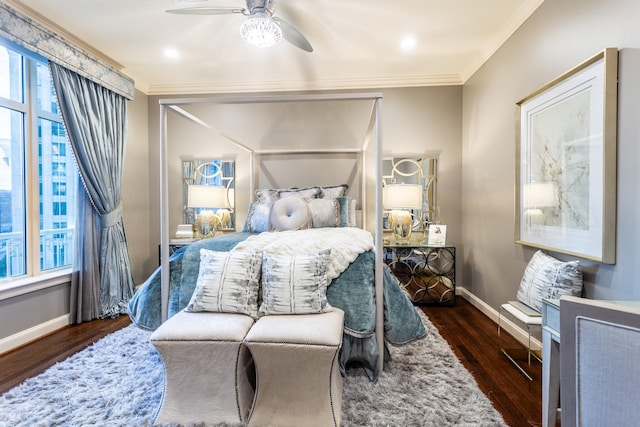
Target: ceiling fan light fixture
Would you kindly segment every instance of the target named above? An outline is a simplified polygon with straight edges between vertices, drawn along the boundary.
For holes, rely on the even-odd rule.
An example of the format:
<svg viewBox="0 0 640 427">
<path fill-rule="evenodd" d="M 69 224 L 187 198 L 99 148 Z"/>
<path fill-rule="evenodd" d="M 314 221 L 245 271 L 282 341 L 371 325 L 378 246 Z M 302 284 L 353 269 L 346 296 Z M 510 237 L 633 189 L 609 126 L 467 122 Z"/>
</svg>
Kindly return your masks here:
<svg viewBox="0 0 640 427">
<path fill-rule="evenodd" d="M 282 40 L 282 31 L 279 25 L 275 22 L 268 13 L 260 13 L 250 17 L 243 22 L 240 27 L 240 34 L 243 39 L 249 43 L 260 48 L 269 47 L 276 45 Z"/>
</svg>

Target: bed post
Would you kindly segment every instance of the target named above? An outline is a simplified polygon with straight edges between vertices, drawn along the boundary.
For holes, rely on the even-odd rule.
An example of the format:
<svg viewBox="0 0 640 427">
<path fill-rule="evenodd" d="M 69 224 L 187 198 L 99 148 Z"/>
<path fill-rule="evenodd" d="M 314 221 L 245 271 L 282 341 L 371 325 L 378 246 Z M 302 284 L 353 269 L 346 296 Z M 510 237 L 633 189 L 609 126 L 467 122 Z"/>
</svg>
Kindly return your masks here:
<svg viewBox="0 0 640 427">
<path fill-rule="evenodd" d="M 168 181 L 167 172 L 168 168 L 167 131 L 167 110 L 161 99 L 160 106 L 160 183 L 160 245 L 161 267 L 161 318 L 162 322 L 166 321 L 168 317 L 169 285 L 169 218 L 168 195 Z"/>
<path fill-rule="evenodd" d="M 383 280 L 383 273 L 382 220 L 382 151 L 381 112 L 382 96 L 375 98 L 375 126 L 376 148 L 376 164 L 375 195 L 375 232 L 374 236 L 375 252 L 375 281 L 376 313 L 376 338 L 380 356 L 378 362 L 378 372 L 382 374 L 384 365 L 384 303 Z"/>
</svg>

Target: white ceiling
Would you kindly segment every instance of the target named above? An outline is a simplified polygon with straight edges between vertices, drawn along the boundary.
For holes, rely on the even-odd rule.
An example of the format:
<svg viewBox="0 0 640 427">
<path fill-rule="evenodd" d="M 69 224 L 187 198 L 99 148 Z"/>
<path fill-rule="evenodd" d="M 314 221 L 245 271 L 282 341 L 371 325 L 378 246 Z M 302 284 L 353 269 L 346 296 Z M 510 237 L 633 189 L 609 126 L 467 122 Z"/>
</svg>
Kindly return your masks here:
<svg viewBox="0 0 640 427">
<path fill-rule="evenodd" d="M 244 0 L 216 0 L 189 2 L 182 0 L 2 0 L 8 4 L 38 19 L 44 18 L 95 49 L 135 80 L 136 88 L 147 94 L 184 94 L 230 92 L 369 88 L 463 84 L 544 0 L 277 0 L 275 15 L 296 26 L 312 44 L 315 52 L 307 53 L 286 42 L 271 48 L 260 49 L 249 45 L 240 38 L 238 28 L 245 17 L 239 14 L 202 16 L 166 14 L 167 9 L 198 6 L 245 6 Z M 414 36 L 417 45 L 410 51 L 401 51 L 400 44 L 405 36 Z M 172 60 L 163 53 L 168 48 L 176 50 L 180 57 Z"/>
</svg>

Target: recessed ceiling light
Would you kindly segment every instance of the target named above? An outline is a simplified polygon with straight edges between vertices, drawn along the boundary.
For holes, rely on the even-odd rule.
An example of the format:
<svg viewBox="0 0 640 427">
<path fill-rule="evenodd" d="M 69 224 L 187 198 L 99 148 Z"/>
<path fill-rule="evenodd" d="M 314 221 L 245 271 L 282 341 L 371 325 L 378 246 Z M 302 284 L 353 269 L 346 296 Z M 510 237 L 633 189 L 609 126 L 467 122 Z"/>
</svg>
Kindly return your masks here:
<svg viewBox="0 0 640 427">
<path fill-rule="evenodd" d="M 412 50 L 413 50 L 416 45 L 417 42 L 415 36 L 411 35 L 406 35 L 402 40 L 400 44 L 400 47 L 402 51 L 408 52 Z"/>
<path fill-rule="evenodd" d="M 166 48 L 164 51 L 165 56 L 171 59 L 178 59 L 180 56 L 177 50 L 172 48 Z"/>
</svg>

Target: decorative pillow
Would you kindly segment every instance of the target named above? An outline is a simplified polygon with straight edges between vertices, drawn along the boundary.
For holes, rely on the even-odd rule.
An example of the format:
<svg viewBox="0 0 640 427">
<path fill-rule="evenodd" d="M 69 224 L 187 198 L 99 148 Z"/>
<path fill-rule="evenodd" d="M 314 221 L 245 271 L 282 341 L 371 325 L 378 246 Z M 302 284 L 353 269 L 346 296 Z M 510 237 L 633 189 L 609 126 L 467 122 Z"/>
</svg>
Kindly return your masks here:
<svg viewBox="0 0 640 427">
<path fill-rule="evenodd" d="M 269 219 L 269 230 L 274 231 L 295 230 L 308 229 L 311 225 L 311 218 L 308 205 L 304 199 L 297 197 L 286 197 L 275 202 L 272 207 Z"/>
<path fill-rule="evenodd" d="M 250 230 L 250 224 L 252 216 L 252 212 L 254 211 L 254 205 L 257 203 L 252 201 L 249 204 L 246 218 L 245 219 L 241 232 L 249 232 Z"/>
<path fill-rule="evenodd" d="M 257 201 L 250 204 L 246 219 L 242 231 L 259 233 L 269 231 L 269 221 L 273 204 L 279 200 L 284 198 L 295 197 L 308 199 L 320 197 L 321 191 L 320 187 L 307 187 L 301 188 L 294 187 L 286 189 L 258 189 L 255 193 Z"/>
<path fill-rule="evenodd" d="M 199 312 L 203 311 L 216 312 L 241 313 L 257 317 L 258 299 L 258 292 L 261 272 L 262 254 L 258 252 L 223 252 L 201 249 L 199 273 L 195 288 L 190 301 L 184 311 Z"/>
<path fill-rule="evenodd" d="M 339 209 L 339 220 L 338 227 L 356 227 L 356 200 L 349 197 L 345 196 L 343 197 L 337 197 L 336 199 L 339 204 L 338 211 Z"/>
<path fill-rule="evenodd" d="M 356 201 L 355 199 L 351 199 L 349 205 L 349 226 L 351 227 L 355 227 L 357 226 L 356 213 Z"/>
<path fill-rule="evenodd" d="M 567 262 L 561 261 L 538 250 L 531 259 L 526 268 L 521 281 L 517 294 L 517 299 L 521 302 L 529 306 L 538 311 L 541 311 L 542 299 L 558 298 L 562 295 L 567 295 L 580 296 L 582 292 L 583 282 L 581 267 L 578 261 L 571 261 Z"/>
<path fill-rule="evenodd" d="M 243 230 L 244 231 L 258 233 L 268 231 L 269 227 L 269 220 L 272 204 L 270 203 L 251 202 Z"/>
<path fill-rule="evenodd" d="M 255 191 L 256 199 L 259 203 L 266 203 L 271 204 L 275 202 L 275 201 L 279 199 L 278 192 L 281 190 L 277 189 L 259 189 Z"/>
<path fill-rule="evenodd" d="M 344 196 L 348 188 L 348 184 L 342 184 L 340 185 L 324 187 L 320 187 L 321 191 L 321 198 L 333 198 L 340 197 Z"/>
<path fill-rule="evenodd" d="M 318 198 L 323 193 L 319 187 L 310 187 L 298 188 L 294 187 L 289 189 L 282 189 L 278 190 L 278 196 L 280 199 L 284 198 L 293 197 L 306 198 L 304 199 Z"/>
<path fill-rule="evenodd" d="M 311 216 L 311 224 L 312 228 L 338 227 L 340 217 L 339 212 L 339 202 L 334 198 L 332 199 L 310 199 L 306 201 L 308 205 Z"/>
<path fill-rule="evenodd" d="M 260 308 L 260 314 L 308 314 L 325 312 L 331 308 L 326 298 L 327 282 L 326 269 L 330 254 L 330 250 L 323 250 L 317 254 L 290 256 L 270 255 L 263 251 L 262 281 L 263 291 L 263 299 Z"/>
</svg>

